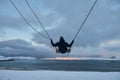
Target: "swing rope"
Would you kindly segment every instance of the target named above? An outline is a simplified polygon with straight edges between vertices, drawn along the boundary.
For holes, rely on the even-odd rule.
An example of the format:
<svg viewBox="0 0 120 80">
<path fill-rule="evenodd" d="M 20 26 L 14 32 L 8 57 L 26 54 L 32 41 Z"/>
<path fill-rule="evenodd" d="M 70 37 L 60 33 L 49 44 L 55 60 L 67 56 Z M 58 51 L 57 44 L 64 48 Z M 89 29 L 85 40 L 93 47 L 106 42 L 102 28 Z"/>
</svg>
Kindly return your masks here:
<svg viewBox="0 0 120 80">
<path fill-rule="evenodd" d="M 76 39 L 79 33 L 87 20 L 90 14 L 95 6 L 97 2 L 97 0 L 95 0 L 94 4 L 93 4 L 85 18 L 82 23 L 80 27 L 75 35 L 73 39 L 74 41 Z"/>
<path fill-rule="evenodd" d="M 25 18 L 21 12 L 17 7 L 13 1 L 11 0 L 9 0 L 14 7 L 20 15 L 24 21 L 28 24 L 28 26 L 36 32 L 43 37 L 47 39 L 51 39 L 50 38 L 42 34 L 41 32 L 37 31 L 38 30 L 34 28 Z"/>
<path fill-rule="evenodd" d="M 40 24 L 44 31 L 47 35 L 49 38 L 50 39 L 52 38 L 50 36 L 44 27 L 42 23 L 38 17 L 33 9 L 27 0 L 25 0 L 26 3 L 35 17 L 37 20 L 39 24 Z"/>
</svg>

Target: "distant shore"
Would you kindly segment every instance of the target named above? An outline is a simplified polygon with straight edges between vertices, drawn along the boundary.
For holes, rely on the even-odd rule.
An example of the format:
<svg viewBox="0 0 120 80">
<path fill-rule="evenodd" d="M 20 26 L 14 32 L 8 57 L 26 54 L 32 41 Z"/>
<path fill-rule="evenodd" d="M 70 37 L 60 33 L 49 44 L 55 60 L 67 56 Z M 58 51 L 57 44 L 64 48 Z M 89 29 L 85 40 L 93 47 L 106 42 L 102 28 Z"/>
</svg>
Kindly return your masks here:
<svg viewBox="0 0 120 80">
<path fill-rule="evenodd" d="M 15 61 L 15 59 L 6 59 L 4 60 L 0 60 L 1 61 Z"/>
</svg>

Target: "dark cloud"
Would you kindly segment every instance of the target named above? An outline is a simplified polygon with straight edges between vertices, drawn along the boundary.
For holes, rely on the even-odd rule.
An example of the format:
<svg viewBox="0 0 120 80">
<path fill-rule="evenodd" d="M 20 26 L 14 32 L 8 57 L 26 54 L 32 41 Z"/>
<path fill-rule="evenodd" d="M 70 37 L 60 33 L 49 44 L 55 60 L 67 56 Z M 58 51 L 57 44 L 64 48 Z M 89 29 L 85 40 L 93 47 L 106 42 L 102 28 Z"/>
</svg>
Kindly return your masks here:
<svg viewBox="0 0 120 80">
<path fill-rule="evenodd" d="M 51 53 L 53 52 L 48 49 L 49 48 L 43 47 L 38 46 L 40 47 L 34 46 L 29 42 L 19 39 L 16 40 L 11 40 L 1 41 L 0 44 L 0 54 L 4 56 L 28 56 L 41 58 L 46 57 L 54 57 L 53 53 Z"/>
<path fill-rule="evenodd" d="M 28 57 L 45 58 L 50 57 L 55 57 L 56 55 L 55 51 L 51 50 L 51 48 L 49 46 L 43 45 L 42 44 L 38 46 L 35 46 L 33 45 L 29 42 L 24 40 L 18 39 L 14 40 L 12 40 L 0 41 L 0 55 L 7 57 L 17 57 L 21 56 Z M 72 48 L 72 53 L 70 53 L 70 57 L 102 57 L 102 54 L 93 52 L 94 51 L 91 47 L 91 50 L 85 48 L 81 48 L 79 47 L 77 48 Z M 67 55 L 61 54 L 59 54 L 59 56 L 64 56 L 64 57 L 68 55 L 66 54 Z"/>
</svg>

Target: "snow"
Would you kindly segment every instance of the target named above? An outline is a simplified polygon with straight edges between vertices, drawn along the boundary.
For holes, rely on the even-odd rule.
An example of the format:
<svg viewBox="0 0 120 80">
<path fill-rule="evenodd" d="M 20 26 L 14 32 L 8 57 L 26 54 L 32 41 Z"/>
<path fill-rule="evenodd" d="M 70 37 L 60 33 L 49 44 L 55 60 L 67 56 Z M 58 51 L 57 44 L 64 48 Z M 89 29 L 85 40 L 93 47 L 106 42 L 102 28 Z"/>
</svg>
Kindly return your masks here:
<svg viewBox="0 0 120 80">
<path fill-rule="evenodd" d="M 26 57 L 22 56 L 16 57 L 5 57 L 0 55 L 0 60 L 5 60 L 16 59 L 20 59 L 18 60 L 23 59 L 21 60 L 26 59 L 37 59 L 33 57 Z"/>
<path fill-rule="evenodd" d="M 4 60 L 5 59 L 3 55 L 2 57 L 0 54 L 0 60 Z"/>
<path fill-rule="evenodd" d="M 0 80 L 120 80 L 120 75 L 119 77 L 120 72 L 73 72 L 67 71 L 69 72 L 63 71 L 49 71 L 45 70 L 44 72 L 44 70 L 38 71 L 25 71 L 9 70 L 0 70 Z"/>
</svg>

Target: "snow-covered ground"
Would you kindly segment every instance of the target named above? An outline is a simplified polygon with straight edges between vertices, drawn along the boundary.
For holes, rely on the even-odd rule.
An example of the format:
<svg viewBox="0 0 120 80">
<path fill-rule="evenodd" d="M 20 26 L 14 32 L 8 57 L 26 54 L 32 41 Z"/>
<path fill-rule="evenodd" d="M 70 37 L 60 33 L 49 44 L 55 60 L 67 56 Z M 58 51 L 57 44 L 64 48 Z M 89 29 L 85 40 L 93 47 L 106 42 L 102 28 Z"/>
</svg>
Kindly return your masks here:
<svg viewBox="0 0 120 80">
<path fill-rule="evenodd" d="M 120 72 L 73 72 L 67 71 L 69 72 L 63 71 L 46 71 L 48 70 L 44 71 L 43 70 L 41 71 L 25 71 L 9 70 L 0 70 L 0 80 L 120 80 Z"/>
<path fill-rule="evenodd" d="M 31 57 L 26 57 L 22 56 L 16 57 L 5 57 L 0 55 L 0 60 L 4 60 L 17 59 L 23 59 L 21 60 L 26 59 L 35 59 L 37 58 Z"/>
</svg>

